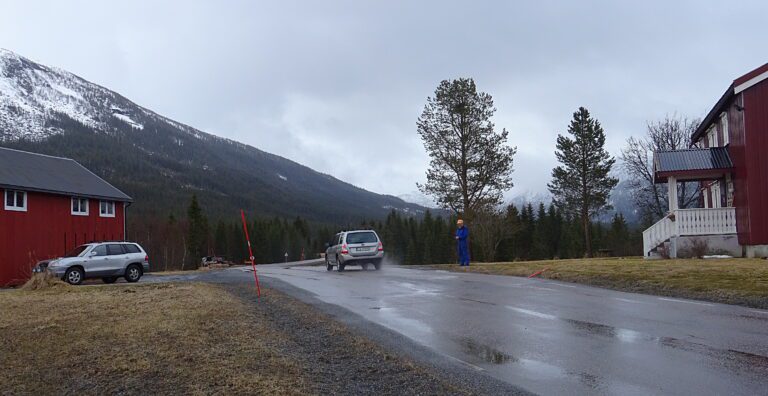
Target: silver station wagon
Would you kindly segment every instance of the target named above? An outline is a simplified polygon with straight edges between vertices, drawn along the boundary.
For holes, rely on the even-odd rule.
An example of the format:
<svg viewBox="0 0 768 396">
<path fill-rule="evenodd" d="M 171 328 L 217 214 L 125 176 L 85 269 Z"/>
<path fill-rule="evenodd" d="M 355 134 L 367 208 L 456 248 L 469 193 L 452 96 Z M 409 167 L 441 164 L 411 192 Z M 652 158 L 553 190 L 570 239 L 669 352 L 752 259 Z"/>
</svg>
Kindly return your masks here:
<svg viewBox="0 0 768 396">
<path fill-rule="evenodd" d="M 347 265 L 361 265 L 362 269 L 367 270 L 371 264 L 376 270 L 380 270 L 384 255 L 384 250 L 382 242 L 374 230 L 357 230 L 355 231 L 346 231 L 336 234 L 331 242 L 327 244 L 325 259 L 327 271 L 331 271 L 335 265 L 339 271 L 344 271 Z"/>
</svg>

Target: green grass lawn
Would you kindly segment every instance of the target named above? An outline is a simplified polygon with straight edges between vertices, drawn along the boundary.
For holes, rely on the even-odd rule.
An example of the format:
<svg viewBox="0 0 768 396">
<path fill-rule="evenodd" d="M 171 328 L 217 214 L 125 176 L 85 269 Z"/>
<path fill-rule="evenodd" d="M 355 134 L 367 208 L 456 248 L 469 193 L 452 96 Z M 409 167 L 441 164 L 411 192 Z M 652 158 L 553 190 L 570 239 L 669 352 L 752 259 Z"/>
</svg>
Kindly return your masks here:
<svg viewBox="0 0 768 396">
<path fill-rule="evenodd" d="M 645 260 L 639 257 L 634 258 L 611 258 L 533 261 L 501 263 L 474 263 L 468 269 L 453 265 L 436 265 L 428 267 L 454 271 L 516 276 L 528 276 L 543 269 L 548 269 L 538 276 L 543 278 L 591 285 L 626 291 L 697 299 L 762 308 L 768 308 L 768 261 L 761 259 L 722 259 L 712 260 L 690 259 L 664 260 Z"/>
</svg>

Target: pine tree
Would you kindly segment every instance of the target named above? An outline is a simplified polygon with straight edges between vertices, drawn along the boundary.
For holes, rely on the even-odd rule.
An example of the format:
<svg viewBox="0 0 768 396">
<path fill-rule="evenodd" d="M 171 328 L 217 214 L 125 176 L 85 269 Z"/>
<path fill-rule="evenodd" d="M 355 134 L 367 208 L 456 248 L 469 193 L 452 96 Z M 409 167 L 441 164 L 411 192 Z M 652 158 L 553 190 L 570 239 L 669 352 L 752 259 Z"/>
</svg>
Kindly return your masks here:
<svg viewBox="0 0 768 396">
<path fill-rule="evenodd" d="M 605 134 L 599 122 L 591 117 L 587 109 L 581 106 L 574 114 L 568 132 L 572 137 L 558 135 L 556 156 L 561 165 L 552 170 L 552 180 L 548 185 L 556 204 L 564 211 L 579 219 L 582 227 L 586 257 L 593 257 L 591 232 L 591 219 L 597 214 L 608 207 L 607 201 L 611 191 L 618 183 L 618 179 L 608 176 L 615 161 L 604 148 Z"/>
<path fill-rule="evenodd" d="M 443 80 L 436 90 L 434 98 L 429 97 L 417 124 L 418 132 L 431 159 L 426 184 L 417 186 L 422 192 L 435 198 L 438 204 L 470 219 L 474 211 L 485 205 L 495 206 L 501 203 L 502 193 L 512 187 L 513 157 L 517 149 L 506 145 L 508 131 L 497 132 L 491 118 L 496 111 L 491 95 L 478 91 L 472 78 L 461 78 L 456 80 Z"/>
<path fill-rule="evenodd" d="M 548 235 L 551 233 L 550 226 L 550 222 L 543 202 L 539 203 L 535 221 L 534 232 L 532 240 L 532 258 L 538 260 L 551 258 L 550 248 Z"/>
<path fill-rule="evenodd" d="M 227 245 L 227 230 L 224 222 L 220 220 L 217 224 L 215 232 L 214 241 L 214 251 L 216 255 L 222 256 L 222 255 L 226 256 Z"/>
<path fill-rule="evenodd" d="M 187 248 L 190 257 L 187 259 L 193 264 L 191 268 L 196 268 L 201 258 L 207 254 L 208 226 L 207 218 L 205 217 L 199 204 L 196 195 L 193 194 L 187 213 L 188 219 Z"/>
</svg>

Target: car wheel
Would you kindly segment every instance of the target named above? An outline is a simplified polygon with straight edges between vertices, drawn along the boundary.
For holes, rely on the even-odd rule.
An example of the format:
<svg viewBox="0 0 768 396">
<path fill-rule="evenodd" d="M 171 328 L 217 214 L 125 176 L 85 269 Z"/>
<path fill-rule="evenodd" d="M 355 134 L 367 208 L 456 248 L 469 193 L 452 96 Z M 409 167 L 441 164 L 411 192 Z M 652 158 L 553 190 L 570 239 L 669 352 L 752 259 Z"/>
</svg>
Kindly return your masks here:
<svg viewBox="0 0 768 396">
<path fill-rule="evenodd" d="M 126 270 L 125 277 L 126 281 L 131 283 L 138 282 L 142 275 L 142 271 L 138 265 L 132 264 Z"/>
<path fill-rule="evenodd" d="M 68 283 L 72 285 L 80 285 L 84 278 L 84 273 L 82 269 L 75 267 L 67 270 L 63 279 Z"/>
<path fill-rule="evenodd" d="M 370 268 L 369 267 L 368 263 L 363 263 L 362 265 L 361 263 L 362 270 L 366 271 Z"/>
<path fill-rule="evenodd" d="M 117 278 L 118 277 L 103 277 L 102 280 L 105 284 L 111 284 L 116 282 Z"/>
<path fill-rule="evenodd" d="M 382 265 L 381 261 L 379 261 L 374 263 L 375 270 L 380 270 Z"/>
<path fill-rule="evenodd" d="M 333 269 L 333 265 L 329 263 L 331 262 L 329 260 L 326 256 L 325 262 L 327 271 L 332 271 Z"/>
<path fill-rule="evenodd" d="M 345 266 L 346 266 L 342 261 L 337 259 L 338 272 L 343 272 L 345 270 Z"/>
</svg>

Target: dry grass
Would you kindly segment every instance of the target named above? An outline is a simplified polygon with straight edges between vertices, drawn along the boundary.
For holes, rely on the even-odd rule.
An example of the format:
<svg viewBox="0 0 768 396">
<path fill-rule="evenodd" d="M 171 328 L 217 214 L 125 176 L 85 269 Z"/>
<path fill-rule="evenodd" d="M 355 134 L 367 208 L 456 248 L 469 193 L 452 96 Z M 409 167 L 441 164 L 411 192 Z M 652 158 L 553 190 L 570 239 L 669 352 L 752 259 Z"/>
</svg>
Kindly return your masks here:
<svg viewBox="0 0 768 396">
<path fill-rule="evenodd" d="M 457 271 L 467 271 L 478 273 L 519 276 L 527 276 L 548 267 L 539 277 L 549 279 L 580 283 L 626 291 L 700 299 L 725 303 L 745 305 L 760 308 L 768 308 L 768 261 L 759 259 L 729 259 L 711 260 L 689 259 L 667 260 L 645 260 L 641 258 L 612 258 L 608 259 L 590 259 L 556 260 L 501 263 L 474 263 L 468 269 L 454 265 L 438 265 L 429 267 Z"/>
<path fill-rule="evenodd" d="M 193 394 L 302 394 L 307 390 L 297 363 L 283 356 L 274 347 L 284 336 L 256 320 L 244 301 L 215 286 L 199 284 L 157 284 L 132 286 L 90 286 L 55 288 L 40 291 L 16 290 L 0 293 L 0 379 L 3 394 L 53 394 L 72 393 L 103 394 L 159 394 L 170 393 Z"/>
<path fill-rule="evenodd" d="M 48 272 L 44 272 L 42 273 L 37 273 L 33 274 L 31 278 L 21 287 L 22 290 L 31 291 L 48 289 L 55 288 L 65 288 L 70 286 L 70 285 L 58 278 L 52 275 Z"/>
</svg>

